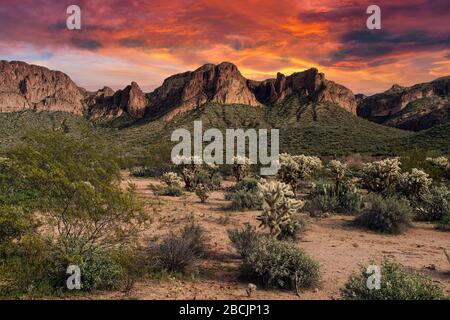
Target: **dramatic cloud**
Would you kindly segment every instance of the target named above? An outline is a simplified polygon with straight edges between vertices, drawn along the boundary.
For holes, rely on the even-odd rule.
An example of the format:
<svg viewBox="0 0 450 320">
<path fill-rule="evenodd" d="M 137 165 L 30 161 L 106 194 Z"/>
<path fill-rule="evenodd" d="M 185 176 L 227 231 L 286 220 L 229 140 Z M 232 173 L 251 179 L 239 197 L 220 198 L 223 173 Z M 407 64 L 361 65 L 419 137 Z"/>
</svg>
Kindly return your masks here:
<svg viewBox="0 0 450 320">
<path fill-rule="evenodd" d="M 0 59 L 14 59 L 41 64 L 66 72 L 82 86 L 92 89 L 106 85 L 121 87 L 136 79 L 147 91 L 157 87 L 164 78 L 174 73 L 194 69 L 205 63 L 235 62 L 246 77 L 258 79 L 273 77 L 277 71 L 289 73 L 316 66 L 331 79 L 342 83 L 356 92 L 371 93 L 386 89 L 394 83 L 409 85 L 449 74 L 450 36 L 450 2 L 446 0 L 380 0 L 376 3 L 381 7 L 382 30 L 371 30 L 366 29 L 367 7 L 373 1 L 333 0 L 316 1 L 310 0 L 175 0 L 171 1 L 155 0 L 62 0 L 2 0 L 0 4 Z M 66 27 L 66 7 L 77 3 L 82 9 L 82 31 L 69 31 Z"/>
</svg>

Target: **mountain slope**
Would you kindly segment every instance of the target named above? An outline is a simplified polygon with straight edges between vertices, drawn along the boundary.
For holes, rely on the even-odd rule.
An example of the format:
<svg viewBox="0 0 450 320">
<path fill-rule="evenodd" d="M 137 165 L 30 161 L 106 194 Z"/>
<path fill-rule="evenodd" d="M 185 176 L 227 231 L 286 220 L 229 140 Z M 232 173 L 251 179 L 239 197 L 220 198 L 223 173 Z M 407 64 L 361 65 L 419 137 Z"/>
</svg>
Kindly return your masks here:
<svg viewBox="0 0 450 320">
<path fill-rule="evenodd" d="M 390 126 L 408 130 L 418 131 L 430 128 L 434 126 L 450 122 L 450 77 L 443 77 L 427 83 L 418 84 L 411 87 L 403 87 L 396 85 L 384 92 L 362 99 L 359 103 L 357 110 L 358 115 L 372 121 Z"/>
</svg>

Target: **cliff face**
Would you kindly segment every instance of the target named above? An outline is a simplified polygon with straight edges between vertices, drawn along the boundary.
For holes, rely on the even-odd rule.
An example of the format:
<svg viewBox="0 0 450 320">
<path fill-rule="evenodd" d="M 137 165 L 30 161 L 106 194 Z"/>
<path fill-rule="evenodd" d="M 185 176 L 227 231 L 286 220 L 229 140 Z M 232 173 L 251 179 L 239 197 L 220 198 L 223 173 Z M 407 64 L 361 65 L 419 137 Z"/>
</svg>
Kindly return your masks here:
<svg viewBox="0 0 450 320">
<path fill-rule="evenodd" d="M 315 102 L 332 102 L 353 113 L 356 112 L 356 101 L 352 92 L 347 88 L 326 79 L 324 75 L 314 68 L 288 76 L 278 73 L 277 78 L 263 81 L 253 81 L 245 78 L 234 64 L 226 62 L 217 65 L 207 64 L 194 71 L 175 75 L 166 79 L 162 85 L 151 93 L 145 94 L 135 82 L 123 89 L 115 92 L 110 88 L 106 87 L 96 92 L 89 92 L 76 86 L 74 82 L 64 73 L 20 62 L 12 62 L 0 61 L 0 112 L 12 112 L 25 110 L 48 111 L 62 111 L 78 114 L 84 114 L 91 119 L 112 119 L 125 115 L 137 120 L 146 116 L 162 116 L 167 120 L 172 119 L 175 115 L 201 106 L 207 103 L 224 104 L 239 104 L 257 107 L 279 103 L 294 94 L 307 98 Z"/>
<path fill-rule="evenodd" d="M 426 129 L 435 125 L 445 123 L 449 121 L 450 107 L 450 77 L 443 77 L 427 83 L 418 84 L 411 87 L 403 87 L 395 85 L 385 92 L 371 96 L 361 100 L 357 109 L 357 114 L 362 117 L 384 124 L 404 129 L 416 131 Z"/>
<path fill-rule="evenodd" d="M 319 73 L 317 69 L 312 68 L 302 72 L 298 72 L 286 77 L 284 74 L 278 73 L 276 79 L 271 79 L 260 82 L 256 81 L 249 81 L 249 85 L 256 96 L 258 100 L 266 104 L 280 103 L 293 94 L 297 94 L 301 96 L 306 97 L 315 102 L 328 102 L 335 103 L 352 113 L 356 113 L 356 107 L 357 105 L 355 97 L 352 91 L 341 85 L 335 83 L 326 79 L 324 73 Z"/>
<path fill-rule="evenodd" d="M 193 109 L 209 102 L 221 104 L 243 104 L 257 107 L 261 106 L 261 104 L 247 86 L 247 81 L 241 74 L 235 65 L 228 63 L 222 63 L 218 65 L 207 64 L 192 72 L 188 72 L 172 76 L 168 78 L 164 81 L 163 85 L 148 95 L 149 99 L 149 110 L 154 113 L 159 114 L 165 114 L 165 119 L 169 120 L 179 113 Z"/>
<path fill-rule="evenodd" d="M 61 72 L 56 71 L 52 71 L 46 68 L 15 61 L 10 62 L 4 61 L 0 61 L 0 112 L 12 112 L 30 109 L 38 111 L 64 111 L 76 114 L 83 114 L 83 106 L 81 102 L 83 98 L 83 90 L 77 87 L 73 81 L 68 76 Z"/>
</svg>

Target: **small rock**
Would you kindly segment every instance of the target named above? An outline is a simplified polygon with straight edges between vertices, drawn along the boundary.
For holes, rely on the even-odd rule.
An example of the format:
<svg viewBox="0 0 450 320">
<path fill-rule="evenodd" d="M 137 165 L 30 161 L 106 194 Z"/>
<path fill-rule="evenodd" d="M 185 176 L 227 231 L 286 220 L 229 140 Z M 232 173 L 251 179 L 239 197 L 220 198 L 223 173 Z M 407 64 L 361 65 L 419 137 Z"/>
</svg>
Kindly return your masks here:
<svg viewBox="0 0 450 320">
<path fill-rule="evenodd" d="M 249 284 L 246 290 L 248 297 L 251 297 L 254 292 L 256 292 L 257 288 L 258 287 L 254 284 L 250 283 Z"/>
</svg>

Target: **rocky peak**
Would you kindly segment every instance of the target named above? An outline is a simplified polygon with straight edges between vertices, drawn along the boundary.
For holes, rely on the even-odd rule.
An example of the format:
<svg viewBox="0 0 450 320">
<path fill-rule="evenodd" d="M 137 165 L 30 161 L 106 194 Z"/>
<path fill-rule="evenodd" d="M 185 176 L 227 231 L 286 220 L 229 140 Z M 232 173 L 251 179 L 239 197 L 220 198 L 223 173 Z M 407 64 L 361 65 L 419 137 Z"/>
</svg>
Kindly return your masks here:
<svg viewBox="0 0 450 320">
<path fill-rule="evenodd" d="M 125 89 L 117 91 L 113 96 L 114 104 L 125 111 L 133 117 L 136 118 L 142 118 L 145 114 L 147 103 L 145 95 L 142 91 L 139 86 L 136 82 L 132 82 L 131 85 L 127 86 Z"/>
<path fill-rule="evenodd" d="M 222 104 L 243 104 L 253 106 L 261 106 L 254 95 L 247 86 L 247 81 L 241 74 L 238 69 L 234 64 L 228 62 L 224 62 L 218 65 L 207 64 L 193 71 L 175 75 L 166 79 L 162 85 L 149 95 L 150 104 L 149 109 L 156 114 L 165 114 L 165 119 L 171 119 L 178 113 L 187 111 L 198 107 L 208 102 Z"/>
<path fill-rule="evenodd" d="M 302 72 L 298 72 L 286 77 L 283 73 L 278 73 L 276 79 L 270 79 L 263 81 L 249 81 L 249 86 L 254 93 L 258 100 L 265 104 L 281 103 L 287 98 L 295 94 L 308 98 L 316 102 L 331 102 L 339 105 L 352 113 L 356 113 L 356 100 L 352 92 L 347 88 L 326 79 L 324 74 L 319 72 L 315 67 Z"/>
<path fill-rule="evenodd" d="M 105 87 L 90 95 L 86 103 L 89 108 L 89 116 L 93 119 L 103 118 L 110 119 L 120 116 L 126 113 L 136 119 L 142 118 L 145 114 L 147 106 L 147 100 L 145 95 L 136 82 L 133 82 L 125 88 L 114 92 L 110 87 Z"/>
<path fill-rule="evenodd" d="M 385 117 L 395 115 L 401 111 L 410 103 L 416 100 L 436 96 L 448 96 L 450 91 L 450 78 L 440 78 L 431 82 L 418 84 L 410 87 L 404 87 L 395 84 L 388 90 L 382 93 L 376 94 L 365 99 L 358 105 L 357 115 L 367 118 Z"/>
<path fill-rule="evenodd" d="M 81 101 L 84 95 L 83 90 L 77 87 L 75 83 L 64 73 L 50 70 L 44 67 L 37 66 L 17 61 L 0 61 L 0 112 L 12 112 L 32 109 L 38 111 L 64 111 L 79 114 L 83 114 L 83 106 Z"/>
</svg>

